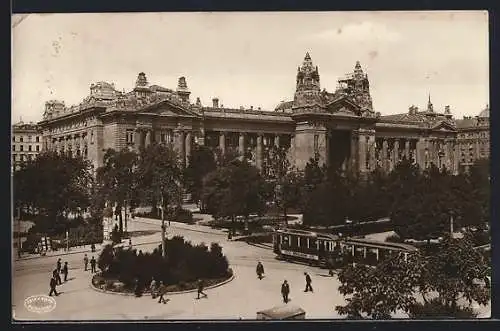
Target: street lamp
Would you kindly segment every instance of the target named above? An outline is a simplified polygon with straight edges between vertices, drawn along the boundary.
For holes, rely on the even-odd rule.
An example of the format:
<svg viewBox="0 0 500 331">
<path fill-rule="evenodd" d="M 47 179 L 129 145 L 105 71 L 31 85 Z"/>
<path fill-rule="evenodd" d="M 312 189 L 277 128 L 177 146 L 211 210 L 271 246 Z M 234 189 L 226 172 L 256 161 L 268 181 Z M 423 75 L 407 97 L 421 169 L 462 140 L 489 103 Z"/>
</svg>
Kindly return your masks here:
<svg viewBox="0 0 500 331">
<path fill-rule="evenodd" d="M 165 244 L 166 236 L 165 218 L 164 203 L 164 196 L 163 187 L 161 187 L 161 226 L 162 250 L 162 257 L 165 258 L 166 256 L 166 242 Z"/>
</svg>

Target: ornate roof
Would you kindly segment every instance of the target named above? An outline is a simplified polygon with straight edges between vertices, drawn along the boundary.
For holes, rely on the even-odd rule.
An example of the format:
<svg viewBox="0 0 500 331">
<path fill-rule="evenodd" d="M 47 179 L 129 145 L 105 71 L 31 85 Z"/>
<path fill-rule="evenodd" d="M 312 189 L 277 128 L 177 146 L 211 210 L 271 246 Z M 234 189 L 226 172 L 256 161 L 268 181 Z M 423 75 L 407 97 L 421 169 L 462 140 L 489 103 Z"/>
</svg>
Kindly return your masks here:
<svg viewBox="0 0 500 331">
<path fill-rule="evenodd" d="M 489 105 L 487 105 L 485 109 L 480 112 L 478 116 L 480 118 L 489 118 L 490 112 Z"/>
</svg>

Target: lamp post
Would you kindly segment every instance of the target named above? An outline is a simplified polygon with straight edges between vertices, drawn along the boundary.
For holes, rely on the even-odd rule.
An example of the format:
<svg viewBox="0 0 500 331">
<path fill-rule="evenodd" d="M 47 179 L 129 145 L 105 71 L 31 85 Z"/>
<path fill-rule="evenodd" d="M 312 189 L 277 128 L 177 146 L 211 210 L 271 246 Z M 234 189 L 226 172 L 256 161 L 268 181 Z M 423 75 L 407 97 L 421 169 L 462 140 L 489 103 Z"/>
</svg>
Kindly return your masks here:
<svg viewBox="0 0 500 331">
<path fill-rule="evenodd" d="M 166 242 L 165 244 L 166 236 L 165 216 L 164 208 L 164 197 L 163 186 L 161 189 L 161 226 L 162 250 L 162 257 L 165 258 L 166 256 Z"/>
</svg>

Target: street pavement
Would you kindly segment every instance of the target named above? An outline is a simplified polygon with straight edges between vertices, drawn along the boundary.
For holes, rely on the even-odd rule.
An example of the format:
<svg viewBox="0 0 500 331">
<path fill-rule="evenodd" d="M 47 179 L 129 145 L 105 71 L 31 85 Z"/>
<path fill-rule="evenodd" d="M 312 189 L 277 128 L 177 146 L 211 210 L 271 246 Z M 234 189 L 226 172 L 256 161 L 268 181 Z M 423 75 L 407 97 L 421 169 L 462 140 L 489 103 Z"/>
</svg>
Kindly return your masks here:
<svg viewBox="0 0 500 331">
<path fill-rule="evenodd" d="M 339 282 L 336 277 L 327 277 L 327 271 L 318 268 L 276 260 L 274 254 L 271 250 L 249 245 L 244 242 L 227 240 L 227 235 L 224 231 L 212 229 L 201 225 L 189 225 L 173 222 L 167 229 L 168 236 L 180 235 L 194 243 L 220 243 L 235 275 L 232 281 L 222 286 L 206 290 L 208 298 L 196 300 L 196 292 L 171 295 L 167 304 L 159 304 L 148 296 L 138 298 L 95 291 L 90 285 L 91 273 L 83 271 L 83 262 L 84 250 L 70 254 L 15 260 L 13 266 L 14 273 L 12 286 L 13 318 L 19 320 L 120 320 L 145 319 L 178 320 L 229 319 L 255 319 L 257 311 L 274 307 L 282 304 L 280 289 L 282 281 L 287 279 L 291 287 L 291 304 L 304 308 L 307 319 L 328 318 L 343 318 L 337 314 L 333 307 L 346 303 L 338 291 Z M 57 306 L 52 312 L 39 314 L 27 311 L 24 305 L 24 299 L 32 295 L 48 294 L 50 277 L 58 258 L 69 263 L 69 281 L 56 288 L 62 293 L 56 298 Z M 150 251 L 159 245 L 161 234 L 158 232 L 147 236 L 132 238 L 132 244 L 144 252 Z M 129 231 L 159 230 L 160 220 L 137 218 L 129 223 Z M 305 284 L 304 275 L 305 270 L 311 275 L 314 293 L 304 293 Z M 258 261 L 262 262 L 265 268 L 265 276 L 261 281 L 256 277 L 255 268 Z M 94 254 L 86 252 L 89 258 L 93 255 L 97 258 L 99 251 Z M 396 317 L 406 317 L 399 313 Z"/>
</svg>

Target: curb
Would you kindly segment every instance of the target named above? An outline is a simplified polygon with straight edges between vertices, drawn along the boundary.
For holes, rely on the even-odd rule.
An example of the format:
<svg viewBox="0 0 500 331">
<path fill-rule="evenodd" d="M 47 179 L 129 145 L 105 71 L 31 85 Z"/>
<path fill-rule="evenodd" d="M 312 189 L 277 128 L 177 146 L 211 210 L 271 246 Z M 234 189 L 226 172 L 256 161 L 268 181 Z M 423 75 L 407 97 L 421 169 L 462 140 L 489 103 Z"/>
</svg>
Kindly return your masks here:
<svg viewBox="0 0 500 331">
<path fill-rule="evenodd" d="M 100 289 L 94 286 L 91 278 L 91 281 L 89 285 L 91 289 L 98 292 L 106 294 L 118 295 L 125 296 L 135 296 L 135 294 L 134 293 L 130 293 L 116 292 Z M 228 283 L 235 279 L 234 271 L 233 274 L 227 279 L 219 283 L 209 286 L 203 289 L 207 290 L 219 287 Z M 197 289 L 191 289 L 191 290 L 168 292 L 164 295 L 176 295 L 183 294 L 192 293 L 197 291 Z M 142 296 L 144 296 L 144 294 L 149 294 L 150 292 L 149 291 L 145 291 Z"/>
</svg>

